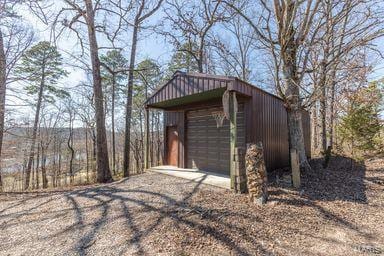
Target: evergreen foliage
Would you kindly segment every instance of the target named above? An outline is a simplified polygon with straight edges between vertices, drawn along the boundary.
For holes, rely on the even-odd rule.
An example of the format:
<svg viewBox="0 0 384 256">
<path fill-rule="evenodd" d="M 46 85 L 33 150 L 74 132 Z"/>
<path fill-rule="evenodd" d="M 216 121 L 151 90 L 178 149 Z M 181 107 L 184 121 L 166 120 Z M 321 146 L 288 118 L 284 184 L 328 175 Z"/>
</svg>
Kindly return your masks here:
<svg viewBox="0 0 384 256">
<path fill-rule="evenodd" d="M 16 68 L 16 73 L 18 77 L 29 83 L 24 88 L 28 95 L 37 96 L 41 87 L 43 91 L 43 99 L 48 102 L 54 102 L 55 98 L 62 98 L 70 96 L 68 92 L 59 88 L 57 84 L 60 78 L 67 76 L 67 72 L 62 68 L 63 62 L 62 56 L 57 50 L 57 48 L 46 41 L 41 41 L 26 51 L 22 58 L 20 63 Z"/>
<path fill-rule="evenodd" d="M 382 106 L 383 94 L 382 88 L 383 84 L 383 81 L 377 81 L 371 83 L 367 86 L 356 91 L 350 99 L 350 105 L 345 115 L 341 120 L 339 127 L 339 132 L 343 140 L 350 143 L 351 147 L 364 151 L 374 150 L 377 145 L 377 137 L 379 134 L 381 128 L 380 117 L 380 111 Z"/>
</svg>

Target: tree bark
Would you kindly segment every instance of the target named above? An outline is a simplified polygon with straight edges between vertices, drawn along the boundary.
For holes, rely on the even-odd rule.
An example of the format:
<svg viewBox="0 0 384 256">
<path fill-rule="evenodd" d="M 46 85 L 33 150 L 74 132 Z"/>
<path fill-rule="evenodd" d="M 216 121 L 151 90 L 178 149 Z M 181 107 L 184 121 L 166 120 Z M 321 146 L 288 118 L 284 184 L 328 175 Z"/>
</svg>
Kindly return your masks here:
<svg viewBox="0 0 384 256">
<path fill-rule="evenodd" d="M 326 123 L 327 113 L 327 88 L 328 80 L 327 82 L 328 73 L 328 69 L 332 36 L 332 19 L 331 15 L 332 13 L 332 9 L 331 2 L 328 0 L 326 10 L 327 10 L 325 38 L 323 43 L 324 47 L 323 58 L 320 64 L 320 72 L 319 85 L 321 89 L 320 104 L 320 114 L 321 140 L 321 151 L 324 155 L 327 150 L 327 127 Z"/>
<path fill-rule="evenodd" d="M 61 175 L 62 177 L 61 166 L 62 161 L 61 146 L 61 142 L 59 142 L 58 153 L 58 168 L 59 186 L 61 187 L 62 183 L 62 179 Z"/>
<path fill-rule="evenodd" d="M 324 81 L 321 81 L 321 88 L 320 107 L 320 114 L 321 140 L 321 151 L 323 154 L 326 150 L 327 146 L 326 126 L 326 89 L 325 74 L 321 76 L 324 76 Z"/>
<path fill-rule="evenodd" d="M 89 182 L 89 160 L 88 139 L 88 128 L 86 125 L 85 132 L 85 142 L 86 158 L 86 178 L 88 184 Z"/>
<path fill-rule="evenodd" d="M 37 148 L 36 164 L 35 167 L 35 182 L 36 180 L 35 186 L 36 184 L 35 188 L 38 189 L 39 189 L 39 176 L 40 160 L 40 152 L 41 154 L 40 149 L 41 143 L 38 143 Z"/>
<path fill-rule="evenodd" d="M 29 187 L 30 178 L 33 159 L 34 159 L 35 147 L 37 134 L 37 130 L 40 117 L 40 112 L 42 103 L 42 99 L 45 85 L 44 83 L 45 77 L 45 68 L 43 64 L 42 71 L 42 75 L 41 82 L 39 90 L 37 103 L 32 134 L 31 141 L 30 151 L 28 160 L 27 165 L 25 179 L 25 185 L 24 189 L 27 190 Z"/>
<path fill-rule="evenodd" d="M 43 145 L 43 142 L 41 142 L 41 164 L 42 182 L 42 187 L 45 188 L 43 189 L 48 188 L 48 183 L 46 169 L 46 153 L 48 145 L 46 146 Z"/>
<path fill-rule="evenodd" d="M 115 82 L 116 84 L 115 78 L 115 74 L 113 74 L 112 77 L 112 97 L 111 116 L 112 135 L 112 170 L 114 175 L 116 175 L 116 153 L 115 134 L 115 118 L 114 114 L 115 110 Z"/>
<path fill-rule="evenodd" d="M 86 6 L 88 35 L 89 39 L 91 61 L 92 65 L 93 85 L 95 108 L 96 130 L 96 152 L 97 154 L 96 158 L 97 166 L 97 181 L 102 183 L 111 181 L 112 178 L 109 166 L 108 149 L 107 144 L 105 122 L 104 107 L 103 100 L 104 100 L 102 88 L 100 69 L 100 62 L 98 54 L 98 46 L 96 36 L 95 25 L 94 23 L 95 19 L 93 6 L 91 0 L 84 0 Z"/>
<path fill-rule="evenodd" d="M 67 146 L 70 151 L 69 171 L 70 177 L 70 183 L 72 186 L 74 179 L 73 166 L 74 154 L 75 154 L 73 146 L 73 132 L 72 115 L 70 112 L 69 129 L 69 134 L 67 142 Z"/>
<path fill-rule="evenodd" d="M 133 86 L 134 72 L 136 52 L 137 45 L 138 27 L 139 24 L 138 17 L 136 17 L 133 29 L 131 50 L 129 70 L 128 77 L 128 86 L 126 106 L 125 127 L 124 153 L 123 160 L 123 177 L 129 177 L 130 173 L 129 174 L 130 162 L 130 133 L 132 114 L 132 102 Z"/>
<path fill-rule="evenodd" d="M 311 117 L 312 125 L 312 149 L 317 152 L 318 146 L 318 109 L 317 103 L 316 101 L 312 107 L 312 119 Z"/>
<path fill-rule="evenodd" d="M 144 148 L 144 143 L 143 145 L 144 139 L 144 135 L 143 122 L 145 119 L 144 117 L 143 119 L 143 114 L 141 110 L 139 113 L 140 132 L 139 148 L 141 157 L 139 172 L 142 172 L 144 168 L 144 164 L 142 160 L 143 160 L 144 157 L 141 156 L 143 156 L 145 155 Z"/>
<path fill-rule="evenodd" d="M 295 42 L 294 35 L 294 31 L 292 27 L 289 34 L 287 40 L 284 51 L 282 51 L 283 69 L 283 73 L 287 89 L 285 93 L 286 97 L 286 102 L 288 106 L 287 114 L 288 122 L 289 135 L 290 149 L 295 149 L 299 156 L 300 166 L 306 169 L 310 169 L 305 150 L 302 123 L 302 110 L 300 96 L 299 91 L 300 91 L 298 78 L 297 71 L 296 59 L 297 49 Z"/>
<path fill-rule="evenodd" d="M 96 155 L 96 135 L 94 127 L 92 128 L 91 129 L 92 148 L 92 165 L 93 171 L 95 171 Z"/>
<path fill-rule="evenodd" d="M 5 106 L 6 84 L 6 62 L 5 55 L 3 37 L 1 29 L 0 32 L 0 160 L 2 156 L 2 150 L 4 127 Z M 1 177 L 2 172 L 0 168 L 0 193 L 2 190 L 3 185 L 2 182 L 2 175 Z"/>
<path fill-rule="evenodd" d="M 329 132 L 329 145 L 331 148 L 331 149 L 333 148 L 334 138 L 334 129 L 335 111 L 335 90 L 336 82 L 332 80 L 331 91 L 331 96 L 330 109 L 330 113 Z"/>
</svg>

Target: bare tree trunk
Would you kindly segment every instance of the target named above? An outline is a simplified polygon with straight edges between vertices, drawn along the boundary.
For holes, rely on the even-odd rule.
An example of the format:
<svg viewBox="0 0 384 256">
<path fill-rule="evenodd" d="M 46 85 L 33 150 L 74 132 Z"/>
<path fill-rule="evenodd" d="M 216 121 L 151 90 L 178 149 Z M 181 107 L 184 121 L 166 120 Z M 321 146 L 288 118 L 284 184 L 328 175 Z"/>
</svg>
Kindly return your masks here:
<svg viewBox="0 0 384 256">
<path fill-rule="evenodd" d="M 332 80 L 331 83 L 330 94 L 331 92 L 330 107 L 330 111 L 329 130 L 329 145 L 332 149 L 333 145 L 334 135 L 334 128 L 335 110 L 335 86 L 336 82 Z"/>
<path fill-rule="evenodd" d="M 34 157 L 35 146 L 37 134 L 38 125 L 40 117 L 40 113 L 42 101 L 43 94 L 45 85 L 44 86 L 45 75 L 44 66 L 43 66 L 41 83 L 40 86 L 38 95 L 38 99 L 36 107 L 33 130 L 32 133 L 30 151 L 27 165 L 25 181 L 25 186 L 24 190 L 29 188 L 29 183 L 31 172 L 32 164 Z"/>
<path fill-rule="evenodd" d="M 285 93 L 288 103 L 288 110 L 287 114 L 289 134 L 290 148 L 294 149 L 298 152 L 299 156 L 300 165 L 305 169 L 310 169 L 305 150 L 302 123 L 302 112 L 300 99 L 299 95 L 299 82 L 297 77 L 296 62 L 296 55 L 297 49 L 294 42 L 294 32 L 292 27 L 290 32 L 291 34 L 286 45 L 286 49 L 282 52 L 283 68 L 283 72 L 287 89 Z"/>
<path fill-rule="evenodd" d="M 327 147 L 326 124 L 326 89 L 325 85 L 324 85 L 321 90 L 320 105 L 320 118 L 321 136 L 321 152 L 323 153 L 325 152 Z"/>
<path fill-rule="evenodd" d="M 0 160 L 2 156 L 2 150 L 4 127 L 5 106 L 6 84 L 6 62 L 4 48 L 3 37 L 1 29 L 0 32 Z M 0 193 L 2 190 L 3 185 L 2 182 L 2 175 L 1 177 L 2 172 L 0 168 Z"/>
<path fill-rule="evenodd" d="M 144 143 L 143 145 L 144 140 L 144 136 L 143 121 L 143 114 L 141 110 L 139 115 L 140 131 L 140 137 L 138 149 L 140 153 L 137 155 L 142 156 L 144 156 L 145 152 L 144 151 Z M 144 167 L 144 162 L 142 161 L 143 159 L 144 158 L 140 157 L 140 163 L 139 172 L 141 173 L 143 171 Z"/>
<path fill-rule="evenodd" d="M 326 122 L 327 116 L 327 87 L 328 83 L 327 79 L 329 72 L 328 74 L 329 67 L 328 69 L 330 53 L 332 41 L 332 16 L 331 18 L 332 12 L 332 5 L 331 1 L 326 1 L 326 12 L 327 10 L 326 19 L 326 26 L 325 37 L 323 41 L 324 47 L 323 58 L 320 64 L 320 74 L 319 85 L 321 89 L 320 103 L 321 133 L 321 143 L 322 149 L 321 147 L 322 154 L 325 154 L 327 150 L 327 126 Z"/>
<path fill-rule="evenodd" d="M 61 142 L 59 143 L 58 154 L 58 170 L 59 184 L 60 188 L 62 184 L 62 179 L 61 175 L 62 177 L 61 166 L 62 159 L 61 148 Z"/>
<path fill-rule="evenodd" d="M 43 146 L 43 143 L 41 146 L 41 167 L 42 179 L 43 189 L 48 188 L 48 183 L 46 169 L 46 152 L 47 148 Z"/>
<path fill-rule="evenodd" d="M 53 144 L 53 161 L 52 172 L 53 170 L 52 177 L 52 187 L 57 187 L 57 158 L 56 160 L 57 152 L 57 144 L 56 137 Z"/>
<path fill-rule="evenodd" d="M 35 175 L 36 187 L 34 188 L 39 189 L 39 171 L 40 165 L 39 167 L 40 161 L 40 147 L 41 143 L 38 143 L 37 148 L 37 152 L 35 168 Z"/>
<path fill-rule="evenodd" d="M 312 147 L 314 151 L 317 151 L 318 147 L 318 110 L 317 103 L 316 101 L 312 107 L 312 113 L 311 111 L 312 117 L 311 119 L 312 123 Z"/>
<path fill-rule="evenodd" d="M 73 164 L 74 156 L 75 152 L 73 146 L 73 126 L 72 113 L 71 111 L 73 110 L 70 110 L 69 129 L 69 134 L 67 142 L 68 149 L 70 150 L 70 157 L 69 168 L 70 180 L 70 184 L 72 185 L 74 181 Z"/>
<path fill-rule="evenodd" d="M 205 37 L 201 38 L 200 42 L 199 53 L 199 58 L 197 59 L 198 71 L 201 73 L 203 73 L 203 66 L 204 50 L 204 38 Z"/>
<path fill-rule="evenodd" d="M 140 154 L 137 152 L 140 152 L 140 148 L 138 139 L 136 138 L 135 140 L 134 157 L 136 161 L 136 173 L 138 173 L 140 168 Z"/>
<path fill-rule="evenodd" d="M 92 164 L 93 171 L 95 171 L 95 167 L 94 165 L 96 161 L 96 137 L 95 130 L 93 127 L 91 130 L 92 146 L 92 160 L 93 166 Z"/>
<path fill-rule="evenodd" d="M 128 88 L 126 105 L 125 128 L 124 150 L 123 163 L 123 177 L 129 177 L 130 173 L 129 174 L 130 162 L 130 133 L 132 114 L 132 102 L 133 86 L 134 72 L 136 52 L 138 36 L 138 24 L 139 26 L 138 18 L 136 18 L 133 29 L 131 50 L 129 70 L 128 77 Z"/>
<path fill-rule="evenodd" d="M 88 128 L 86 125 L 85 134 L 85 141 L 86 157 L 86 178 L 88 184 L 89 182 L 89 160 L 88 143 Z"/>
<path fill-rule="evenodd" d="M 116 153 L 115 136 L 115 119 L 114 115 L 115 109 L 115 82 L 116 84 L 115 78 L 115 74 L 113 74 L 112 77 L 112 100 L 111 113 L 111 117 L 112 135 L 112 170 L 114 175 L 116 175 Z"/>
<path fill-rule="evenodd" d="M 94 23 L 95 19 L 93 6 L 91 0 L 84 0 L 86 5 L 87 19 L 88 34 L 89 40 L 91 61 L 92 65 L 94 98 L 95 104 L 96 134 L 97 156 L 96 160 L 97 162 L 97 181 L 102 183 L 111 181 L 112 178 L 109 166 L 108 149 L 107 144 L 105 122 L 104 110 L 103 101 L 104 100 L 101 81 L 100 68 L 100 63 L 98 53 L 98 48 L 96 36 L 95 25 Z M 133 85 L 133 79 L 132 82 Z"/>
<path fill-rule="evenodd" d="M 32 186 L 31 186 L 33 190 L 35 187 L 35 158 L 33 158 L 31 168 L 31 174 L 30 178 L 31 180 Z"/>
</svg>

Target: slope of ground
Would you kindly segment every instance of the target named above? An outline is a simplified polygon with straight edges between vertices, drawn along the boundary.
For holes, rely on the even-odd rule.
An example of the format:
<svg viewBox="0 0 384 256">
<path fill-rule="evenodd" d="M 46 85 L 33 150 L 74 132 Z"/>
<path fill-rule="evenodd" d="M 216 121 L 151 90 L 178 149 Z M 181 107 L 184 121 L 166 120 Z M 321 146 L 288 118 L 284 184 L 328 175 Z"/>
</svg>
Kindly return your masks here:
<svg viewBox="0 0 384 256">
<path fill-rule="evenodd" d="M 245 195 L 238 195 L 226 190 L 173 177 L 150 173 L 134 176 L 126 180 L 108 185 L 81 187 L 75 189 L 56 192 L 0 195 L 0 255 L 151 255 L 156 254 L 175 255 L 339 255 L 384 254 L 384 161 L 380 159 L 366 161 L 366 165 L 360 165 L 348 159 L 338 157 L 332 159 L 330 169 L 322 170 L 319 163 L 314 161 L 314 171 L 304 176 L 303 188 L 300 192 L 274 185 L 269 188 L 270 194 L 268 205 L 258 206 L 249 203 Z"/>
</svg>

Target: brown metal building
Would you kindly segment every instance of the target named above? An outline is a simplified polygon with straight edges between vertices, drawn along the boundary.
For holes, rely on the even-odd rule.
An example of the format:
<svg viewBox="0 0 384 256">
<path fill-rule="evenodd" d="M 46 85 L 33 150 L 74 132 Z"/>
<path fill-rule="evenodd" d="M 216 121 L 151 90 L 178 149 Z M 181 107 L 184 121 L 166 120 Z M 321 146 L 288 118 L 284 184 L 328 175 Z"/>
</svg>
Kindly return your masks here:
<svg viewBox="0 0 384 256">
<path fill-rule="evenodd" d="M 164 153 L 166 164 L 184 168 L 194 168 L 231 176 L 231 186 L 237 190 L 243 190 L 245 179 L 245 169 L 242 161 L 247 142 L 263 142 L 266 166 L 269 171 L 289 165 L 289 152 L 287 122 L 287 113 L 282 100 L 278 97 L 252 85 L 234 77 L 230 77 L 195 73 L 176 72 L 172 78 L 160 88 L 145 103 L 146 109 L 155 108 L 164 110 L 164 136 L 165 146 Z M 307 154 L 310 157 L 310 122 L 308 112 L 303 111 L 303 123 L 304 137 Z M 215 113 L 223 113 L 223 98 L 225 94 L 229 107 L 224 109 L 229 113 L 229 119 L 224 119 L 223 124 L 219 127 L 214 117 Z"/>
</svg>

